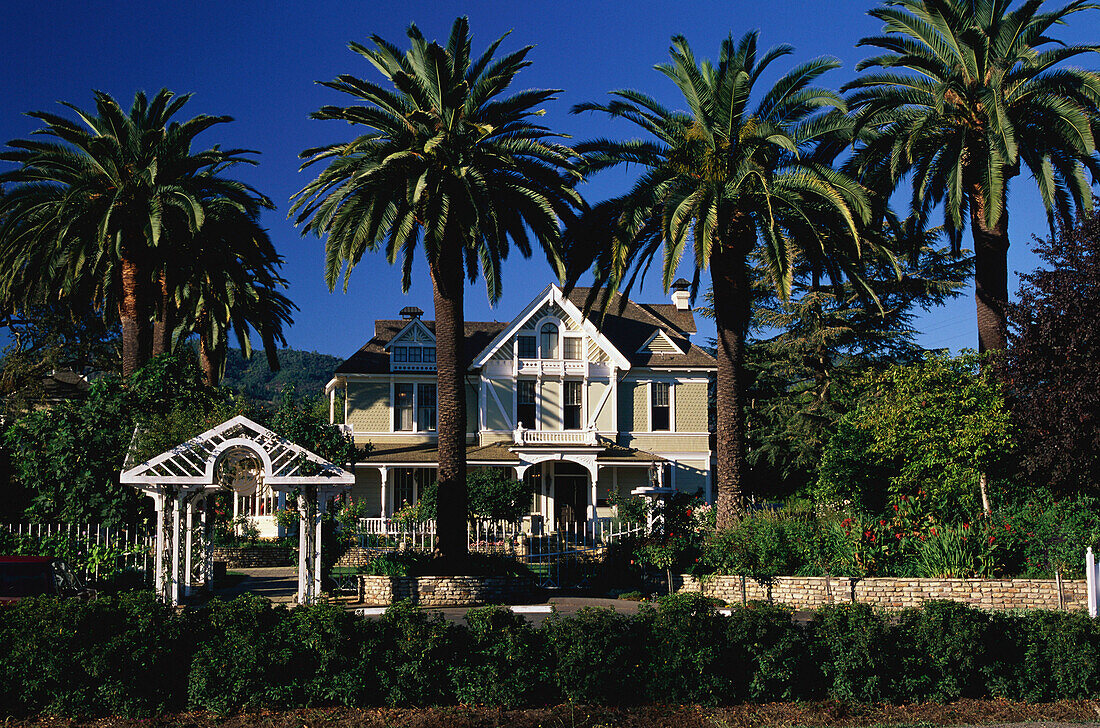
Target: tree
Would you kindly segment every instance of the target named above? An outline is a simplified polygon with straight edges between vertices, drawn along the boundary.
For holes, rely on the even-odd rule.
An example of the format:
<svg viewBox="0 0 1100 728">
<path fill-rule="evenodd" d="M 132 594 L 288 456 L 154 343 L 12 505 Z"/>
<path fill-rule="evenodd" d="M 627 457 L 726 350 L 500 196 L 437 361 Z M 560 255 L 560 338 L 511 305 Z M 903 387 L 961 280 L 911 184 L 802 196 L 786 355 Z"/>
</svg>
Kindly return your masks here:
<svg viewBox="0 0 1100 728">
<path fill-rule="evenodd" d="M 198 334 L 200 362 L 208 386 L 217 386 L 225 372 L 229 333 L 234 332 L 243 357 L 247 359 L 252 355 L 250 328 L 259 332 L 271 372 L 278 372 L 277 342 L 286 345 L 282 325 L 292 323 L 291 312 L 298 308 L 277 289 L 286 287 L 286 281 L 277 273 L 282 261 L 265 230 L 258 223 L 258 207 L 244 208 L 232 201 L 219 200 L 210 205 L 203 227 L 184 245 L 185 263 L 175 270 L 169 309 L 175 311 L 177 320 L 173 341 L 184 341 L 192 334 Z"/>
<path fill-rule="evenodd" d="M 755 256 L 772 286 L 784 297 L 791 291 L 792 260 L 799 255 L 812 267 L 838 277 L 849 260 L 858 259 L 859 223 L 870 214 L 868 200 L 862 188 L 813 157 L 815 142 L 834 139 L 847 128 L 843 114 L 827 112 L 845 108 L 837 94 L 811 85 L 819 76 L 838 65 L 833 59 L 817 59 L 798 66 L 781 77 L 752 108 L 749 104 L 756 82 L 774 61 L 793 52 L 789 46 L 778 46 L 757 57 L 757 34 L 751 31 L 735 44 L 732 36 L 722 44 L 718 65 L 697 62 L 685 38 L 673 37 L 670 62 L 655 67 L 675 83 L 690 111 L 671 111 L 652 98 L 633 90 L 613 92 L 617 99 L 607 104 L 584 103 L 573 111 L 598 111 L 636 123 L 654 139 L 622 142 L 600 139 L 578 145 L 589 173 L 622 164 L 638 164 L 646 170 L 628 193 L 596 206 L 572 238 L 593 237 L 601 243 L 593 268 L 598 286 L 628 291 L 659 250 L 663 250 L 663 284 L 668 289 L 692 236 L 693 297 L 702 273 L 709 268 L 717 333 L 717 503 L 719 528 L 729 528 L 739 507 L 745 480 L 745 339 L 750 322 L 751 266 Z M 849 256 L 834 256 L 835 251 L 847 247 Z"/>
<path fill-rule="evenodd" d="M 1077 12 L 1098 7 L 1086 0 L 1077 0 L 1055 11 L 1041 12 L 1043 0 L 1031 0 L 1011 10 L 1011 0 L 892 0 L 869 13 L 885 23 L 883 35 L 864 38 L 859 43 L 885 51 L 860 63 L 856 69 L 880 68 L 847 84 L 848 102 L 865 133 L 850 164 L 867 186 L 879 189 L 894 187 L 908 176 L 912 185 L 911 211 L 922 223 L 936 205 L 943 204 L 945 226 L 957 250 L 968 216 L 975 252 L 975 290 L 979 351 L 1004 349 L 1006 340 L 1008 221 L 1007 197 L 1010 180 L 1018 174 L 1022 162 L 1033 174 L 1052 225 L 1071 220 L 1071 207 L 1088 211 L 1092 194 L 1084 173 L 1088 170 L 1095 180 L 1100 172 L 1095 138 L 1100 120 L 1100 73 L 1065 67 L 1064 62 L 1079 55 L 1100 50 L 1100 46 L 1066 46 L 1046 34 Z"/>
<path fill-rule="evenodd" d="M 471 63 L 469 30 L 465 17 L 455 20 L 447 46 L 427 42 L 415 24 L 408 28 L 410 47 L 406 53 L 375 35 L 372 49 L 353 42 L 349 48 L 370 61 L 394 90 L 346 74 L 323 85 L 354 97 L 357 106 L 323 106 L 312 118 L 347 121 L 369 130 L 353 140 L 304 151 L 305 167 L 327 162 L 317 177 L 297 194 L 291 210 L 304 231 L 326 237 L 326 280 L 333 289 L 343 270 L 345 291 L 351 271 L 368 251 L 384 250 L 390 264 L 401 262 L 403 289 L 409 288 L 415 252 L 420 248 L 428 263 L 433 287 L 437 360 L 439 489 L 438 552 L 444 556 L 463 556 L 468 548 L 462 514 L 466 512 L 466 419 L 463 293 L 464 273 L 473 281 L 480 270 L 491 303 L 501 295 L 501 262 L 508 256 L 510 240 L 525 258 L 532 254 L 532 238 L 542 248 L 552 268 L 561 277 L 559 220 L 583 203 L 571 187 L 570 150 L 552 141 L 554 135 L 531 120 L 559 90 L 527 90 L 499 99 L 519 71 L 528 65 L 529 46 L 494 61 L 502 37 Z"/>
<path fill-rule="evenodd" d="M 1035 251 L 1046 266 L 1023 276 L 1017 304 L 1009 308 L 1010 334 L 1002 371 L 1009 393 L 1014 419 L 1021 432 L 1021 463 L 1029 481 L 1065 493 L 1095 490 L 1100 484 L 1100 372 L 1096 366 L 1100 358 L 1100 216 L 1095 212 L 1080 216 L 1074 225 L 1045 240 L 1036 240 Z"/>
<path fill-rule="evenodd" d="M 747 352 L 747 364 L 752 380 L 747 418 L 749 451 L 748 460 L 753 469 L 756 492 L 767 497 L 779 497 L 803 488 L 815 478 L 822 450 L 848 406 L 852 384 L 869 369 L 919 361 L 923 352 L 914 339 L 913 318 L 917 307 L 927 310 L 958 294 L 971 272 L 972 260 L 957 258 L 937 242 L 934 231 L 923 239 L 915 256 L 902 260 L 866 255 L 863 267 L 864 282 L 876 292 L 877 304 L 867 300 L 851 282 L 824 282 L 804 273 L 796 276 L 789 299 L 782 299 L 760 279 Z M 884 240 L 885 248 L 899 250 L 912 246 Z"/>
<path fill-rule="evenodd" d="M 97 92 L 94 113 L 64 104 L 77 115 L 79 123 L 45 111 L 28 113 L 45 125 L 34 133 L 55 138 L 59 141 L 14 140 L 0 158 L 20 165 L 17 169 L 0 175 L 0 184 L 11 183 L 0 210 L 0 300 L 8 310 L 57 298 L 82 301 L 106 312 L 116 313 L 122 329 L 123 373 L 129 376 L 147 361 L 153 349 L 153 320 L 159 320 L 170 329 L 164 304 L 170 297 L 169 271 L 181 260 L 168 245 L 188 238 L 202 228 L 209 201 L 230 199 L 241 205 L 271 206 L 269 201 L 247 185 L 220 176 L 225 167 L 254 162 L 248 150 L 211 148 L 197 153 L 190 148 L 196 136 L 231 117 L 202 115 L 181 123 L 171 120 L 190 99 L 162 89 L 150 100 L 139 91 L 128 114 L 107 93 Z"/>
<path fill-rule="evenodd" d="M 982 357 L 972 353 L 954 358 L 931 354 L 917 364 L 892 366 L 880 372 L 870 371 L 858 381 L 855 405 L 840 420 L 823 453 L 815 495 L 818 500 L 837 503 L 843 501 L 872 512 L 880 512 L 891 498 L 919 499 L 946 522 L 974 514 L 980 505 L 980 478 L 983 473 L 997 474 L 997 466 L 1007 462 L 1015 446 L 1015 436 L 1002 386 L 989 368 L 981 368 Z"/>
</svg>

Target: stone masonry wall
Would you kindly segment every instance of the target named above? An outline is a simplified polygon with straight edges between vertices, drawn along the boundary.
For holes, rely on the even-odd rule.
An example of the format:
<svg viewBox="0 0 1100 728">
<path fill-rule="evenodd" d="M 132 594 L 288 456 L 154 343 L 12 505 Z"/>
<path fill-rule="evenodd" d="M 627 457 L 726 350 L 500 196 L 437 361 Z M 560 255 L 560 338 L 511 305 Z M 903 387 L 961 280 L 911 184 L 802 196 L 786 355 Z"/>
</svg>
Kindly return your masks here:
<svg viewBox="0 0 1100 728">
<path fill-rule="evenodd" d="M 429 607 L 458 606 L 475 606 L 498 603 L 520 603 L 530 601 L 536 593 L 534 581 L 529 578 L 498 576 L 427 576 L 413 577 L 359 576 L 359 601 L 369 606 L 384 606 L 406 598 L 418 606 Z"/>
<path fill-rule="evenodd" d="M 214 561 L 225 561 L 228 569 L 243 568 L 276 567 L 293 565 L 291 558 L 291 549 L 287 547 L 273 547 L 269 546 L 253 547 L 225 547 L 213 546 L 212 551 Z"/>
<path fill-rule="evenodd" d="M 734 604 L 747 600 L 762 600 L 785 604 L 797 609 L 809 609 L 828 604 L 851 603 L 865 603 L 886 609 L 898 609 L 916 606 L 928 600 L 950 600 L 989 610 L 1038 609 L 1083 609 L 1088 605 L 1084 580 L 1062 580 L 1060 601 L 1057 583 L 1053 580 L 1010 579 L 996 580 L 966 579 L 931 579 L 816 577 L 778 577 L 769 588 L 751 579 L 734 576 L 714 576 L 701 580 L 689 575 L 673 575 L 674 590 L 697 592 Z M 666 576 L 653 574 L 647 585 L 660 593 L 667 591 Z"/>
</svg>

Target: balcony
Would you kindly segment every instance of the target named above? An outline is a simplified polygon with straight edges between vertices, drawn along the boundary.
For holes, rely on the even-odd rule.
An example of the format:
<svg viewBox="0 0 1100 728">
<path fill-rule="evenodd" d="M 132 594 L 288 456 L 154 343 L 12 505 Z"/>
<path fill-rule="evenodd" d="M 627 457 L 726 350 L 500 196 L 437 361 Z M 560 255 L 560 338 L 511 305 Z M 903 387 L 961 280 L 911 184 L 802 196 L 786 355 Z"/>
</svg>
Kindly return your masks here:
<svg viewBox="0 0 1100 728">
<path fill-rule="evenodd" d="M 532 359 L 520 358 L 518 362 L 518 374 L 529 376 L 547 375 L 552 376 L 585 376 L 587 372 L 587 362 L 583 360 L 539 359 Z"/>
<path fill-rule="evenodd" d="M 597 433 L 594 427 L 582 430 L 531 430 L 521 427 L 513 431 L 514 446 L 520 447 L 527 446 L 594 446 L 598 444 Z"/>
</svg>

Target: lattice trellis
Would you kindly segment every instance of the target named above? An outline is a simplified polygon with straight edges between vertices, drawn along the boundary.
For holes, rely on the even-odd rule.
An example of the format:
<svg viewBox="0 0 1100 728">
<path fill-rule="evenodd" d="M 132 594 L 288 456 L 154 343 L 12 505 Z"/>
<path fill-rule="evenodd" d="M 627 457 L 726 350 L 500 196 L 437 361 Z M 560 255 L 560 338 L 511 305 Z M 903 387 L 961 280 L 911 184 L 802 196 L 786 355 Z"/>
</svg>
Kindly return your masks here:
<svg viewBox="0 0 1100 728">
<path fill-rule="evenodd" d="M 297 445 L 243 416 L 238 416 L 160 455 L 127 470 L 121 476 L 121 483 L 138 486 L 175 485 L 216 486 L 215 466 L 220 456 L 234 448 L 246 448 L 254 452 L 263 463 L 265 483 L 276 490 L 289 490 L 302 485 L 352 485 L 355 477 L 344 469 Z"/>
</svg>

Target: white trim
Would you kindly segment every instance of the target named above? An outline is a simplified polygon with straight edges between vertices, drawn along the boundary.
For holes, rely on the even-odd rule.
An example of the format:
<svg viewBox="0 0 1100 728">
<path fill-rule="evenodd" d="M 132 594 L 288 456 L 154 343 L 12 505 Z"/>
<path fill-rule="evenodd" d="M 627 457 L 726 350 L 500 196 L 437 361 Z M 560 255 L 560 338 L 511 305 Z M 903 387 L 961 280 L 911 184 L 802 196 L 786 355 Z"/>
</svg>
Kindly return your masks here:
<svg viewBox="0 0 1100 728">
<path fill-rule="evenodd" d="M 389 351 L 392 345 L 412 329 L 418 327 L 426 334 L 431 342 L 436 342 L 435 336 L 419 318 L 413 318 L 407 324 L 384 345 L 384 350 Z M 423 346 L 423 344 L 413 343 L 412 346 Z"/>
<path fill-rule="evenodd" d="M 683 355 L 685 353 L 663 330 L 659 328 L 638 348 L 637 353 L 653 353 L 658 354 L 666 352 L 656 352 L 648 349 L 649 346 L 658 336 L 674 349 L 677 354 Z"/>
<path fill-rule="evenodd" d="M 554 303 L 561 307 L 580 327 L 582 331 L 595 341 L 601 350 L 621 369 L 630 369 L 630 362 L 598 329 L 592 322 L 587 319 L 575 305 L 562 295 L 561 289 L 556 284 L 550 284 L 484 349 L 473 360 L 469 368 L 474 369 L 484 366 L 494 353 L 517 333 L 532 315 L 547 303 Z M 562 329 L 559 325 L 559 338 Z"/>
<path fill-rule="evenodd" d="M 596 407 L 590 410 L 589 417 L 586 423 L 586 427 L 590 428 L 595 426 L 595 421 L 610 398 L 613 388 L 611 382 L 607 382 L 607 385 L 603 394 Z M 584 397 L 587 404 L 587 390 Z M 601 380 L 588 380 L 589 383 Z"/>
<path fill-rule="evenodd" d="M 498 395 L 495 387 L 492 382 L 501 380 L 484 380 L 488 385 L 487 390 L 503 416 L 508 431 L 514 430 L 515 428 L 511 414 L 504 408 L 503 404 Z"/>
</svg>

